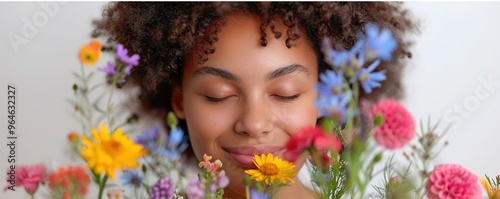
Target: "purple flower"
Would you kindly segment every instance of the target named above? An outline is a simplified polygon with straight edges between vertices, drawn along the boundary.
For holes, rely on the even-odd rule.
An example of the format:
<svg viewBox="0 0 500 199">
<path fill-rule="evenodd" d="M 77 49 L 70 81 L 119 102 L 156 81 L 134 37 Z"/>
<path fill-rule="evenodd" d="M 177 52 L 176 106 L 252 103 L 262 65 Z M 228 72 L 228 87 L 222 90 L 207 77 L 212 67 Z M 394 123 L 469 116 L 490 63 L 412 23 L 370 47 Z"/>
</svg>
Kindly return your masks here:
<svg viewBox="0 0 500 199">
<path fill-rule="evenodd" d="M 253 188 L 250 192 L 250 199 L 268 199 L 268 195 L 266 193 L 260 192 L 254 189 Z"/>
<path fill-rule="evenodd" d="M 124 65 L 130 66 L 130 69 L 139 64 L 139 62 L 140 56 L 137 54 L 135 54 L 129 57 L 128 54 L 128 50 L 125 48 L 124 48 L 123 44 L 118 44 L 117 47 L 116 55 L 119 60 L 124 63 L 126 64 Z"/>
<path fill-rule="evenodd" d="M 126 169 L 120 177 L 123 182 L 123 185 L 126 186 L 131 186 L 135 188 L 139 188 L 142 186 L 143 178 L 139 173 L 138 171 L 127 170 Z"/>
<path fill-rule="evenodd" d="M 225 172 L 226 171 L 222 170 L 218 173 L 217 178 L 217 182 L 216 180 L 217 186 L 219 186 L 220 188 L 224 188 L 229 184 L 229 180 L 228 178 L 225 174 Z"/>
<path fill-rule="evenodd" d="M 205 193 L 203 189 L 201 187 L 201 183 L 197 177 L 193 176 L 188 183 L 188 184 L 185 190 L 186 190 L 186 194 L 189 199 L 201 199 L 204 197 Z"/>
<path fill-rule="evenodd" d="M 108 62 L 106 67 L 100 68 L 97 69 L 105 73 L 106 73 L 107 76 L 114 76 L 116 72 L 116 65 L 114 63 L 110 62 Z"/>
<path fill-rule="evenodd" d="M 145 131 L 136 138 L 135 142 L 144 146 L 147 148 L 154 148 L 156 140 L 157 140 L 160 128 L 160 126 L 156 125 L 152 127 L 150 131 Z"/>
<path fill-rule="evenodd" d="M 363 68 L 359 71 L 357 72 L 356 76 L 360 82 L 363 89 L 367 94 L 371 93 L 373 88 L 374 88 L 382 86 L 380 82 L 386 79 L 385 73 L 385 69 L 377 72 L 371 72 L 380 64 L 380 60 L 375 60 L 373 63 L 368 66 L 368 68 Z"/>
<path fill-rule="evenodd" d="M 175 192 L 174 187 L 173 181 L 170 179 L 165 177 L 161 179 L 152 187 L 151 186 L 150 198 L 153 199 L 157 199 L 172 198 Z"/>
<path fill-rule="evenodd" d="M 374 53 L 374 56 L 387 61 L 391 59 L 393 52 L 397 46 L 397 41 L 393 38 L 391 33 L 389 29 L 385 28 L 381 30 L 374 24 L 368 24 L 366 27 L 366 32 L 367 40 L 366 47 L 369 52 Z"/>
</svg>

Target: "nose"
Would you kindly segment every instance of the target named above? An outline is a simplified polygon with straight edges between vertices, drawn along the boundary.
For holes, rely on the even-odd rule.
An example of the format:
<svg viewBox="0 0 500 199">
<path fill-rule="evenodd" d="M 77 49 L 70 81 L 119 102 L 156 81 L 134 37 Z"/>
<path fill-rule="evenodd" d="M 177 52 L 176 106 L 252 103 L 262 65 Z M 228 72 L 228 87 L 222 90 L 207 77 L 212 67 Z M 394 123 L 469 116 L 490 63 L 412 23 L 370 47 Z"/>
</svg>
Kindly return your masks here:
<svg viewBox="0 0 500 199">
<path fill-rule="evenodd" d="M 273 129 L 273 123 L 275 115 L 272 114 L 272 110 L 270 106 L 263 100 L 251 100 L 253 101 L 246 100 L 242 107 L 239 117 L 236 122 L 234 127 L 235 131 L 239 134 L 248 136 L 253 137 L 260 137 L 264 135 L 269 134 Z"/>
</svg>

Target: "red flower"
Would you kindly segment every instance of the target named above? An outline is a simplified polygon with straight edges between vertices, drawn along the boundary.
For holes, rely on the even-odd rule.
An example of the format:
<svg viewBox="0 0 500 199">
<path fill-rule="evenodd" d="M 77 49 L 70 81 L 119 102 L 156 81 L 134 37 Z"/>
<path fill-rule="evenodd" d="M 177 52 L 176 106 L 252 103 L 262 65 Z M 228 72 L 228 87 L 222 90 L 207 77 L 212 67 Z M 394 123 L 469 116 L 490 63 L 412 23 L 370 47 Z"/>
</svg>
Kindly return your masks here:
<svg viewBox="0 0 500 199">
<path fill-rule="evenodd" d="M 383 118 L 383 122 L 381 126 L 375 128 L 374 136 L 377 143 L 382 146 L 388 149 L 398 149 L 404 147 L 404 145 L 414 137 L 415 126 L 413 118 L 405 108 L 395 101 L 390 99 L 380 101 L 371 107 L 371 116 L 375 117 L 380 114 Z"/>
<path fill-rule="evenodd" d="M 44 182 L 46 179 L 46 169 L 44 165 L 42 164 L 37 164 L 39 165 L 27 166 L 18 166 L 15 168 L 16 186 L 24 186 L 26 192 L 32 195 L 33 194 L 37 191 L 39 184 Z"/>
<path fill-rule="evenodd" d="M 303 128 L 293 135 L 290 139 L 285 146 L 286 150 L 284 154 L 284 158 L 291 162 L 295 162 L 302 151 L 310 147 L 314 147 L 318 153 L 319 157 L 325 161 L 328 159 L 326 154 L 325 149 L 338 152 L 341 148 L 342 144 L 334 133 L 325 133 L 320 127 L 316 126 L 311 126 Z"/>
<path fill-rule="evenodd" d="M 79 196 L 83 196 L 87 193 L 89 182 L 90 184 L 90 178 L 86 172 L 84 167 L 80 166 L 71 166 L 67 167 L 59 167 L 57 171 L 50 174 L 49 177 L 49 182 L 48 184 L 50 189 L 54 192 L 58 192 L 62 191 L 62 193 L 54 193 L 57 195 L 62 194 L 63 197 L 68 197 L 67 194 L 75 194 Z"/>
<path fill-rule="evenodd" d="M 475 175 L 460 165 L 456 164 L 441 164 L 443 165 L 438 165 L 430 175 L 429 180 L 427 186 L 427 195 L 429 199 L 447 199 L 451 198 L 456 199 L 478 199 L 482 197 L 481 189 L 480 185 L 477 183 L 478 179 Z"/>
</svg>

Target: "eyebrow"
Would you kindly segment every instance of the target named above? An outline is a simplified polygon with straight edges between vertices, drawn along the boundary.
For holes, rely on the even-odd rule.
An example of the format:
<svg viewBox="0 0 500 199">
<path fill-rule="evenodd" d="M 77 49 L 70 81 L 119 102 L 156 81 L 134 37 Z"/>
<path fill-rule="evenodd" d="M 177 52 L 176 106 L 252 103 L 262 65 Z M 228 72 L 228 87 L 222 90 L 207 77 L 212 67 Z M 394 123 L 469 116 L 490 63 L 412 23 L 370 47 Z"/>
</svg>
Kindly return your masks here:
<svg viewBox="0 0 500 199">
<path fill-rule="evenodd" d="M 199 76 L 202 75 L 212 75 L 220 77 L 226 79 L 238 82 L 239 80 L 239 78 L 234 74 L 226 70 L 218 68 L 207 66 L 203 66 L 201 67 L 193 73 L 193 77 Z"/>
<path fill-rule="evenodd" d="M 280 68 L 276 70 L 275 70 L 268 75 L 266 79 L 269 80 L 271 80 L 282 76 L 296 72 L 304 74 L 307 76 L 309 76 L 309 71 L 304 66 L 297 64 L 293 64 L 288 66 Z"/>
<path fill-rule="evenodd" d="M 238 82 L 239 80 L 238 76 L 226 70 L 219 68 L 208 66 L 202 66 L 193 73 L 193 77 L 207 75 L 211 75 L 220 77 L 229 80 Z M 288 66 L 276 69 L 267 75 L 266 80 L 270 80 L 283 76 L 296 72 L 309 76 L 309 71 L 304 66 L 297 64 L 293 64 Z"/>
</svg>

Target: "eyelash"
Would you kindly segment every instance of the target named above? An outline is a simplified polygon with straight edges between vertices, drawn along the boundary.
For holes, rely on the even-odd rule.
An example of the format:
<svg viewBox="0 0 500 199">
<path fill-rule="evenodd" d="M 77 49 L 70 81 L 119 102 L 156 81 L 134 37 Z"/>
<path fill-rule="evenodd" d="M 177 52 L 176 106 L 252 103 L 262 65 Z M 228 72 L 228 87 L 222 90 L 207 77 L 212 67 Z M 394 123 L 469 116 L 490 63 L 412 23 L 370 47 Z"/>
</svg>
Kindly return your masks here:
<svg viewBox="0 0 500 199">
<path fill-rule="evenodd" d="M 213 103 L 221 102 L 233 96 L 222 97 L 224 98 L 218 98 L 207 96 L 205 96 L 206 100 L 210 102 L 215 102 Z"/>
<path fill-rule="evenodd" d="M 292 101 L 300 97 L 301 94 L 299 93 L 300 94 L 291 95 L 293 96 L 288 96 L 274 95 L 276 97 L 281 100 L 286 101 Z"/>
<path fill-rule="evenodd" d="M 300 97 L 301 93 L 290 96 L 288 96 L 274 95 L 274 96 L 281 100 L 286 101 L 292 101 Z M 216 103 L 221 102 L 231 97 L 233 96 L 221 97 L 223 98 L 218 98 L 207 96 L 205 96 L 205 98 L 207 101 Z"/>
</svg>

